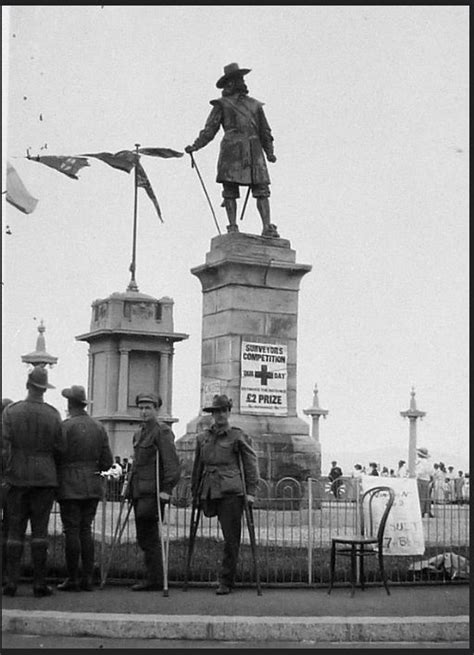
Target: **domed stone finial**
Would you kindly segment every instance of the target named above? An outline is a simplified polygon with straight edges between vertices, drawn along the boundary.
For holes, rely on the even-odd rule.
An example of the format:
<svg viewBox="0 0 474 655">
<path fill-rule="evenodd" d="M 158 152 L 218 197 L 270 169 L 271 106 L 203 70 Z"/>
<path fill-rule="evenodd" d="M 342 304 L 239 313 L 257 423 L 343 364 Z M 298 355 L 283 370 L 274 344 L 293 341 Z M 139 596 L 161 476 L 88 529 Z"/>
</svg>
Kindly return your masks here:
<svg viewBox="0 0 474 655">
<path fill-rule="evenodd" d="M 57 363 L 58 357 L 51 356 L 46 350 L 45 338 L 44 334 L 46 329 L 42 318 L 40 324 L 37 328 L 39 334 L 38 335 L 36 345 L 36 350 L 21 357 L 22 361 L 27 364 L 31 364 L 33 366 L 52 366 Z"/>
</svg>

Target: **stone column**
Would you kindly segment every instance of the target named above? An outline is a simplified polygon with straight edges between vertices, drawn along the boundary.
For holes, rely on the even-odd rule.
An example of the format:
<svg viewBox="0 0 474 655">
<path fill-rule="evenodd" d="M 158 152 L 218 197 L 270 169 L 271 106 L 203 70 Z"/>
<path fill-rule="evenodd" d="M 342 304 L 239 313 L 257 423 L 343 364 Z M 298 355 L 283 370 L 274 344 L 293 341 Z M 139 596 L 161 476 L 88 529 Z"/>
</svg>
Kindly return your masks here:
<svg viewBox="0 0 474 655">
<path fill-rule="evenodd" d="M 122 348 L 120 350 L 119 376 L 118 385 L 118 401 L 117 412 L 120 414 L 127 414 L 128 404 L 128 385 L 129 363 L 129 350 Z"/>
<path fill-rule="evenodd" d="M 165 352 L 160 352 L 160 373 L 159 384 L 160 394 L 162 401 L 162 406 L 161 413 L 167 416 L 171 416 L 171 409 L 169 405 L 170 389 L 171 389 L 169 375 L 169 353 Z"/>
<path fill-rule="evenodd" d="M 408 467 L 409 477 L 412 478 L 416 477 L 416 459 L 417 439 L 416 422 L 418 418 L 422 419 L 427 413 L 417 409 L 416 404 L 414 387 L 412 387 L 410 405 L 409 409 L 400 413 L 401 416 L 405 418 L 409 418 L 409 437 L 408 460 Z"/>
</svg>

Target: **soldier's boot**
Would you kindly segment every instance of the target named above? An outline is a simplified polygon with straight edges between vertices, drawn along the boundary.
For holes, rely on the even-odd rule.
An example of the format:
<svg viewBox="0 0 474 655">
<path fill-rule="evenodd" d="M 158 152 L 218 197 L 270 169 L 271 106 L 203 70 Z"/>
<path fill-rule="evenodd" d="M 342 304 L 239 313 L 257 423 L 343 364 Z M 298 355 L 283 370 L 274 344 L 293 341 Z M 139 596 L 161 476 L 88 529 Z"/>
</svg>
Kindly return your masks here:
<svg viewBox="0 0 474 655">
<path fill-rule="evenodd" d="M 154 551 L 145 551 L 144 556 L 144 560 L 146 572 L 146 578 L 143 582 L 135 584 L 131 587 L 132 591 L 148 591 L 163 590 L 163 572 L 162 568 L 161 555 L 159 551 L 158 552 L 153 550 Z"/>
<path fill-rule="evenodd" d="M 23 542 L 8 539 L 7 544 L 7 548 L 6 571 L 7 581 L 2 591 L 3 594 L 9 596 L 15 596 L 21 572 L 21 560 L 23 552 Z"/>
<path fill-rule="evenodd" d="M 51 587 L 46 584 L 47 554 L 48 544 L 46 539 L 38 538 L 40 539 L 32 539 L 31 546 L 31 552 L 33 567 L 33 593 L 35 597 L 42 597 L 52 595 L 53 591 Z"/>
<path fill-rule="evenodd" d="M 94 543 L 91 536 L 87 535 L 82 538 L 81 543 L 82 569 L 82 577 L 80 583 L 80 588 L 85 591 L 94 591 L 93 583 L 94 563 Z"/>
<path fill-rule="evenodd" d="M 257 208 L 259 212 L 263 225 L 262 236 L 266 237 L 270 237 L 279 238 L 279 236 L 276 225 L 272 224 L 270 221 L 270 206 L 268 198 L 257 198 Z"/>
<path fill-rule="evenodd" d="M 239 230 L 237 224 L 237 201 L 234 199 L 227 199 L 226 197 L 221 205 L 225 207 L 229 223 L 227 227 L 227 232 L 238 232 Z"/>
<path fill-rule="evenodd" d="M 57 589 L 61 591 L 80 591 L 78 576 L 80 549 L 80 545 L 76 538 L 73 539 L 71 535 L 66 534 L 65 558 L 66 562 L 67 578 L 61 583 L 57 585 Z"/>
</svg>

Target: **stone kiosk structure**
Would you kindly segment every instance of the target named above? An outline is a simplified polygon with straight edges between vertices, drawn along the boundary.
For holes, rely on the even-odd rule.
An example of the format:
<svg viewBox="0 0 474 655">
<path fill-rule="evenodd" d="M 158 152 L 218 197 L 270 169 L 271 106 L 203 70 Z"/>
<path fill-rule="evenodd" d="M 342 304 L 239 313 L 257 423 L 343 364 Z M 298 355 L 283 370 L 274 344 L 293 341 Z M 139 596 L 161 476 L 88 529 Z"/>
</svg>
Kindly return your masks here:
<svg viewBox="0 0 474 655">
<path fill-rule="evenodd" d="M 214 394 L 225 393 L 234 401 L 230 421 L 251 436 L 258 454 L 261 478 L 275 482 L 286 475 L 301 480 L 320 474 L 320 449 L 309 433 L 309 425 L 297 416 L 296 403 L 298 293 L 301 278 L 312 269 L 310 265 L 296 263 L 295 253 L 287 239 L 265 237 L 235 232 L 213 238 L 204 264 L 190 270 L 201 281 L 203 297 L 201 381 L 201 408 L 211 403 Z M 188 468 L 192 462 L 195 436 L 209 418 L 201 413 L 188 424 L 186 434 L 177 441 L 177 447 Z"/>
<path fill-rule="evenodd" d="M 76 336 L 76 340 L 89 342 L 89 362 L 88 391 L 91 416 L 101 421 L 108 433 L 113 454 L 128 457 L 131 452 L 132 436 L 140 421 L 139 411 L 135 403 L 136 395 L 143 390 L 152 391 L 161 396 L 163 404 L 159 412 L 159 419 L 171 425 L 178 420 L 172 416 L 172 383 L 174 343 L 188 338 L 187 334 L 174 332 L 173 321 L 173 300 L 166 296 L 159 299 L 128 288 L 126 292 L 117 292 L 104 299 L 95 300 L 92 304 L 92 316 L 89 333 Z"/>
</svg>

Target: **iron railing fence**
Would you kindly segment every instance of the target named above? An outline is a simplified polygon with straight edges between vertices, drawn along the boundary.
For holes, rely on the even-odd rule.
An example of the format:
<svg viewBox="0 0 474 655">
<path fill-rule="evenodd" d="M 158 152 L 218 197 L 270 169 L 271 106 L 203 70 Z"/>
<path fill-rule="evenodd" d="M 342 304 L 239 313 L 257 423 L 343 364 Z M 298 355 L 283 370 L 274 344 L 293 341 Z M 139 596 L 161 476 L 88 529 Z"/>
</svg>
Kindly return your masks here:
<svg viewBox="0 0 474 655">
<path fill-rule="evenodd" d="M 273 485 L 260 479 L 253 511 L 261 585 L 324 586 L 329 582 L 329 556 L 331 536 L 354 530 L 356 526 L 356 501 L 359 488 L 352 478 L 344 478 L 344 486 L 336 499 L 330 484 L 326 479 L 300 482 L 292 478 L 284 478 Z M 466 576 L 442 567 L 417 571 L 417 563 L 425 559 L 454 555 L 468 565 L 470 510 L 469 504 L 446 503 L 433 505 L 434 518 L 422 518 L 426 549 L 423 556 L 385 556 L 390 584 L 442 583 L 466 580 Z M 183 583 L 184 577 L 192 503 L 189 476 L 181 479 L 174 491 L 171 503 L 165 514 L 164 533 L 170 541 L 169 580 L 171 585 Z M 222 535 L 216 517 L 207 518 L 201 514 L 189 579 L 191 584 L 205 585 L 216 582 L 218 566 L 222 553 Z M 109 483 L 103 500 L 99 505 L 93 527 L 94 535 L 97 579 L 108 562 L 112 543 L 120 513 L 120 481 Z M 109 570 L 108 582 L 127 584 L 142 576 L 144 562 L 137 543 L 132 510 Z M 48 560 L 51 578 L 60 578 L 65 575 L 64 540 L 58 506 L 55 502 L 50 520 Z M 253 582 L 253 564 L 247 528 L 243 521 L 242 541 L 237 582 L 243 584 Z M 376 564 L 365 572 L 368 584 L 381 584 Z M 350 584 L 350 571 L 348 567 L 337 572 L 336 583 Z M 24 555 L 24 574 L 29 574 L 29 554 L 26 549 Z M 126 514 L 127 501 L 123 502 L 121 522 Z M 389 485 L 389 477 L 382 480 Z"/>
</svg>

